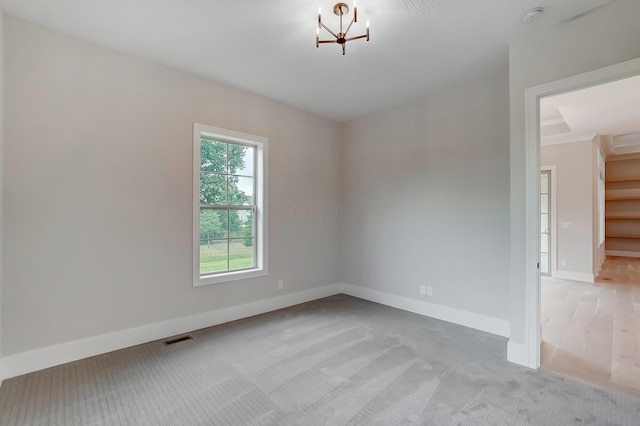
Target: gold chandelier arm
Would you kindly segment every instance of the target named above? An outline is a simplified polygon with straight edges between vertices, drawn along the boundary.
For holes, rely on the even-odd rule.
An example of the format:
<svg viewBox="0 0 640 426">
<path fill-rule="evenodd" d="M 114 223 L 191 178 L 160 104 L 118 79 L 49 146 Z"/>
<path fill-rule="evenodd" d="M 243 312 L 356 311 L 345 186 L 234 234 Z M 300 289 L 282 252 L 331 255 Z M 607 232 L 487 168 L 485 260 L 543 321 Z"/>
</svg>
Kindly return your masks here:
<svg viewBox="0 0 640 426">
<path fill-rule="evenodd" d="M 350 41 L 365 38 L 367 38 L 367 42 L 368 40 L 368 34 L 364 34 L 362 35 L 351 37 L 346 39 L 346 41 Z"/>
<path fill-rule="evenodd" d="M 323 28 L 327 31 L 333 36 L 337 39 L 338 37 L 339 36 L 330 29 L 323 23 L 321 22 L 320 24 L 322 28 Z"/>
<path fill-rule="evenodd" d="M 326 43 L 337 43 L 337 40 L 318 40 L 317 43 L 321 44 Z"/>
<path fill-rule="evenodd" d="M 355 21 L 355 18 L 353 18 L 350 23 L 345 32 L 344 33 L 345 37 L 346 36 L 351 28 L 351 27 Z"/>
</svg>

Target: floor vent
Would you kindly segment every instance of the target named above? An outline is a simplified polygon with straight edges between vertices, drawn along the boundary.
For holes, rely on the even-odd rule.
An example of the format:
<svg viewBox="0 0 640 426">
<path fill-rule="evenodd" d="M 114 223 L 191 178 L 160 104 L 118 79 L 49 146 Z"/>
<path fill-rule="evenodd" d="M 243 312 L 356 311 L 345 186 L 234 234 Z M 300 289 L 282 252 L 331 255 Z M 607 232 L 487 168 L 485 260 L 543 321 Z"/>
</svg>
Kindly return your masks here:
<svg viewBox="0 0 640 426">
<path fill-rule="evenodd" d="M 612 279 L 608 277 L 603 277 L 602 280 L 609 281 Z"/>
<path fill-rule="evenodd" d="M 164 344 L 168 346 L 169 345 L 170 345 L 182 342 L 189 340 L 191 340 L 194 338 L 190 335 L 185 335 L 187 336 L 183 336 L 179 337 L 164 341 Z"/>
</svg>

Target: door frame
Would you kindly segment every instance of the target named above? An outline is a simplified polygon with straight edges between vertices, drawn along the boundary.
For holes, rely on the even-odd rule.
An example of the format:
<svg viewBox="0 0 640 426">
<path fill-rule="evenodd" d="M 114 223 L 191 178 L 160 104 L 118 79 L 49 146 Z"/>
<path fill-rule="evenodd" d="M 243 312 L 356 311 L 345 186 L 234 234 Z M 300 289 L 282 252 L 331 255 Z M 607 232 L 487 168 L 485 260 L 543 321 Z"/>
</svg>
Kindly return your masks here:
<svg viewBox="0 0 640 426">
<path fill-rule="evenodd" d="M 640 75 L 640 57 L 631 60 L 529 88 L 525 90 L 525 254 L 526 258 L 525 271 L 525 350 L 527 358 L 526 366 L 538 369 L 540 365 L 540 347 L 541 343 L 540 324 L 541 310 L 540 277 L 539 270 L 536 266 L 540 255 L 540 196 L 540 99 L 546 97 L 599 85 L 626 78 Z"/>
</svg>

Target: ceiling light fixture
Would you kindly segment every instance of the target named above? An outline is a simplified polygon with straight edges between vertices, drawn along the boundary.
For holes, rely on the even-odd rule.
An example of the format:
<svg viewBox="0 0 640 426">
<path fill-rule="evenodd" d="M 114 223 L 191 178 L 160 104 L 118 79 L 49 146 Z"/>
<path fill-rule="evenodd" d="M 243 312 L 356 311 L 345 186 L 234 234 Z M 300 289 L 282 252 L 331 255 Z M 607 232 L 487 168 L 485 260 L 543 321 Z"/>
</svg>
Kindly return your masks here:
<svg viewBox="0 0 640 426">
<path fill-rule="evenodd" d="M 321 13 L 321 9 L 318 10 L 318 25 L 316 31 L 316 48 L 322 43 L 336 43 L 342 45 L 342 54 L 345 55 L 346 42 L 358 39 L 366 38 L 369 42 L 369 21 L 366 21 L 366 33 L 362 35 L 351 37 L 346 37 L 349 31 L 358 18 L 356 0 L 354 0 L 353 18 L 345 30 L 343 30 L 343 17 L 349 13 L 349 6 L 345 3 L 336 3 L 333 8 L 334 14 L 338 16 L 340 25 L 339 32 L 335 33 L 322 22 Z M 336 39 L 320 40 L 320 29 L 323 28 L 332 35 Z"/>
</svg>

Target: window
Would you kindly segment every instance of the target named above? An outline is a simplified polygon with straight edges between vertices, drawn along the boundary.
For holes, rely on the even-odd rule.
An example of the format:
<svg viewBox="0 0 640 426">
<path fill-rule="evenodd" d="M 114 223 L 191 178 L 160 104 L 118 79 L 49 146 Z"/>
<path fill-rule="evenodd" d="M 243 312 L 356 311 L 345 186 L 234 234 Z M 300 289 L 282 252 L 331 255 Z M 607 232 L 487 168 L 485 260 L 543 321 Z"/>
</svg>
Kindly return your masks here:
<svg viewBox="0 0 640 426">
<path fill-rule="evenodd" d="M 199 286 L 267 275 L 266 248 L 266 222 L 265 218 L 266 192 L 266 175 L 265 171 L 267 142 L 266 138 L 203 125 L 195 123 L 194 127 L 193 232 L 193 256 L 194 286 Z"/>
</svg>

